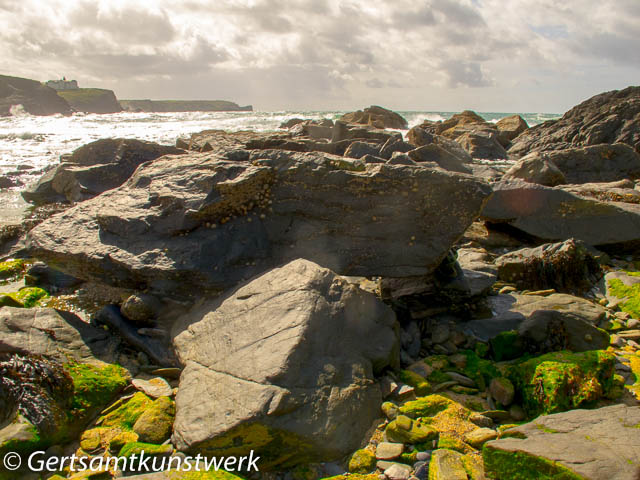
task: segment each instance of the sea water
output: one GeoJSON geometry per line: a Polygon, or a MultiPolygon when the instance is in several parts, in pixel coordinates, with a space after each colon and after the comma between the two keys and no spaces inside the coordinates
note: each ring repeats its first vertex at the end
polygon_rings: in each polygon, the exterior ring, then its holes
{"type": "MultiPolygon", "coordinates": [[[[20,191],[35,183],[47,168],[59,162],[60,155],[71,152],[82,145],[103,138],[133,138],[173,145],[178,137],[187,137],[194,133],[207,129],[218,129],[230,131],[250,130],[257,131],[276,131],[281,123],[292,118],[315,119],[328,118],[334,120],[346,112],[340,111],[216,112],[147,113],[85,114],[42,116],[32,116],[19,109],[14,109],[10,117],[0,117],[0,176],[19,171],[19,175],[11,177],[21,182],[19,186],[0,190],[0,223],[20,221],[27,205],[20,196],[20,191]]],[[[420,124],[425,120],[435,121],[449,119],[455,112],[413,112],[398,112],[407,119],[410,127],[420,124]]],[[[530,126],[559,117],[559,115],[539,113],[519,113],[530,126]]],[[[490,113],[478,113],[488,121],[495,122],[514,113],[490,113]]]]}

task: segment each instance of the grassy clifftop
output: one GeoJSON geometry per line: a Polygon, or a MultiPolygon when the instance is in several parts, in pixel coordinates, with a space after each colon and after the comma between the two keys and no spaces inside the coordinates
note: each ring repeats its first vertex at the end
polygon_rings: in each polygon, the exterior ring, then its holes
{"type": "Polygon", "coordinates": [[[91,113],[114,113],[123,111],[113,91],[104,89],[90,88],[82,88],[75,90],[70,90],[58,91],[58,95],[67,101],[67,102],[75,111],[91,113]]]}

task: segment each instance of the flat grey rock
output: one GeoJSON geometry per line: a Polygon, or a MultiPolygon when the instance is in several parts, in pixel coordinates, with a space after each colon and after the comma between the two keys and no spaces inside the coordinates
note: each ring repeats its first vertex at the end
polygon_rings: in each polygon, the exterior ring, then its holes
{"type": "MultiPolygon", "coordinates": [[[[485,449],[527,454],[555,462],[587,480],[636,480],[640,474],[640,407],[631,407],[624,405],[615,405],[594,410],[576,410],[540,417],[527,424],[506,431],[511,435],[519,435],[527,438],[504,438],[485,444],[485,449]]],[[[488,473],[497,473],[496,478],[500,478],[501,465],[487,465],[488,473]]],[[[485,462],[488,457],[485,450],[485,462]]]]}
{"type": "Polygon", "coordinates": [[[269,449],[276,445],[279,453],[284,441],[291,456],[267,459],[282,467],[302,460],[333,461],[355,451],[375,419],[380,416],[381,390],[373,375],[389,365],[397,366],[399,343],[394,331],[395,313],[372,294],[361,290],[329,270],[305,260],[297,260],[261,276],[223,297],[206,303],[181,318],[174,329],[174,344],[180,362],[185,365],[177,395],[173,442],[179,450],[214,455],[253,450],[269,458],[269,449]],[[260,445],[251,442],[256,435],[262,438],[260,445]]]}

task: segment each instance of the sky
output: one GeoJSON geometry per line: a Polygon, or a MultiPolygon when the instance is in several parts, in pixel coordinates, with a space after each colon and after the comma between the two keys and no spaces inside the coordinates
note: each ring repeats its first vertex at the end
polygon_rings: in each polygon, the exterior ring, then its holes
{"type": "Polygon", "coordinates": [[[457,111],[468,109],[487,112],[539,112],[560,113],[598,93],[640,84],[640,0],[367,0],[78,0],[0,0],[0,73],[44,81],[64,77],[78,80],[81,86],[113,89],[118,98],[185,99],[220,99],[253,105],[256,110],[350,110],[375,104],[398,110],[457,111]]]}

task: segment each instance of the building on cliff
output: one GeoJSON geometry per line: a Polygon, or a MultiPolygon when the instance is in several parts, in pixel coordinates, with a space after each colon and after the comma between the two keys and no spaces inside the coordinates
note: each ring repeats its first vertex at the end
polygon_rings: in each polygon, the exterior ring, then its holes
{"type": "Polygon", "coordinates": [[[45,85],[58,91],[75,90],[80,89],[76,80],[69,80],[68,82],[64,76],[62,80],[50,80],[45,83],[45,85]]]}

